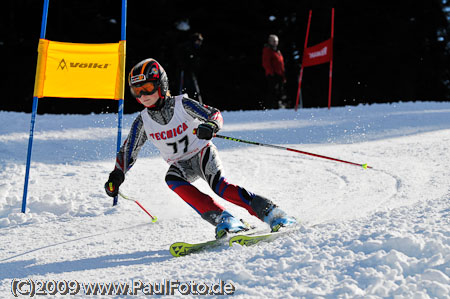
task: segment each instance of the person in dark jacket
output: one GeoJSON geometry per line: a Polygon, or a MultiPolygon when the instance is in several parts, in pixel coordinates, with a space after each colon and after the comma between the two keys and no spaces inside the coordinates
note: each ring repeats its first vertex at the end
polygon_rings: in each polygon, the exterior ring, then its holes
{"type": "Polygon", "coordinates": [[[199,75],[201,68],[201,53],[204,36],[200,33],[195,33],[190,36],[189,40],[177,46],[175,50],[176,72],[175,85],[180,94],[185,93],[192,98],[203,104],[203,100],[200,89],[199,80],[199,75]]]}

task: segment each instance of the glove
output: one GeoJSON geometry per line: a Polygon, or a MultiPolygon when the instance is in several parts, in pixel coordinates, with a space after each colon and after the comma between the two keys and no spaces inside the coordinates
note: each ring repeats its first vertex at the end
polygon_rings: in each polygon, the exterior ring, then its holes
{"type": "Polygon", "coordinates": [[[108,181],[105,184],[105,190],[108,196],[113,197],[117,196],[119,191],[119,186],[123,183],[124,179],[125,179],[124,174],[121,170],[117,169],[116,169],[110,173],[108,181]]]}
{"type": "Polygon", "coordinates": [[[196,131],[196,134],[199,139],[203,139],[208,140],[212,139],[217,129],[217,125],[214,123],[210,122],[206,122],[199,125],[196,131]]]}

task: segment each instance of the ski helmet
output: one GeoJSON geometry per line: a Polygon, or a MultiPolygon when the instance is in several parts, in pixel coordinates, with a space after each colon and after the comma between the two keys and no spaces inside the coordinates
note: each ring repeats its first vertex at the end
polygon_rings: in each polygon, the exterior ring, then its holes
{"type": "Polygon", "coordinates": [[[133,67],[130,72],[128,78],[128,82],[130,89],[131,94],[137,99],[143,95],[149,95],[153,94],[158,91],[160,98],[163,99],[166,97],[168,90],[169,86],[168,81],[168,77],[165,71],[161,65],[154,59],[149,58],[140,62],[133,67]]]}

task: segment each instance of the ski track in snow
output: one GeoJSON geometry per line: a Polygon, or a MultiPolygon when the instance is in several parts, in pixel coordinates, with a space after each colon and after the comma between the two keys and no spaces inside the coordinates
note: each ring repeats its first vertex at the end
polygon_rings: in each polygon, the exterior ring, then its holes
{"type": "MultiPolygon", "coordinates": [[[[417,102],[323,109],[223,112],[225,126],[221,134],[247,140],[284,146],[359,163],[368,163],[373,170],[294,153],[222,140],[216,140],[229,182],[241,185],[250,191],[269,197],[303,223],[301,230],[270,244],[266,242],[250,247],[221,247],[181,258],[173,258],[167,249],[175,241],[197,242],[214,239],[214,228],[204,221],[165,185],[164,176],[168,167],[150,144],[145,145],[136,164],[129,173],[121,189],[124,193],[139,200],[158,220],[155,224],[135,203],[121,199],[117,207],[111,207],[111,200],[104,194],[103,185],[114,165],[116,115],[37,115],[26,215],[20,212],[22,198],[30,114],[0,111],[0,298],[15,298],[11,292],[12,279],[91,282],[156,283],[166,280],[212,284],[222,281],[235,285],[234,298],[450,298],[450,174],[447,167],[450,156],[450,103],[417,102]]],[[[195,181],[195,185],[215,198],[235,215],[262,229],[268,227],[245,211],[218,198],[203,181],[195,181]]],[[[124,135],[136,115],[124,115],[124,135]]],[[[204,296],[187,296],[176,292],[173,297],[184,298],[204,296]]],[[[91,298],[80,291],[74,298],[91,298]]],[[[140,296],[107,296],[121,298],[136,298],[140,296]]]]}

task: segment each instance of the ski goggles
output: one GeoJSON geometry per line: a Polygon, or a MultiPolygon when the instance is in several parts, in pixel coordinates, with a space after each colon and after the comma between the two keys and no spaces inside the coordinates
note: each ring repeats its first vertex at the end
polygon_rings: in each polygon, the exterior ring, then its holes
{"type": "Polygon", "coordinates": [[[151,95],[155,93],[158,89],[158,85],[156,81],[147,81],[147,82],[136,84],[138,85],[131,85],[130,88],[131,93],[134,97],[138,98],[142,96],[143,95],[151,95]]]}

